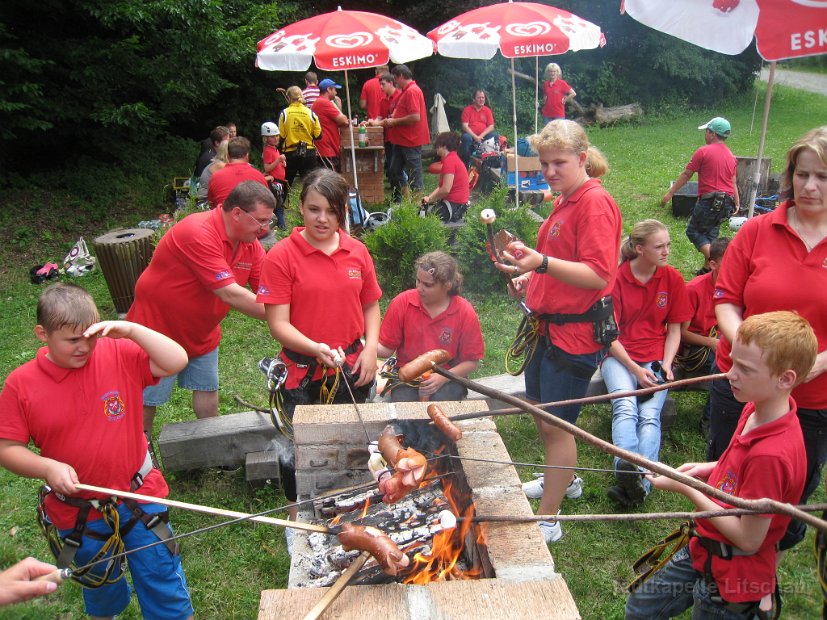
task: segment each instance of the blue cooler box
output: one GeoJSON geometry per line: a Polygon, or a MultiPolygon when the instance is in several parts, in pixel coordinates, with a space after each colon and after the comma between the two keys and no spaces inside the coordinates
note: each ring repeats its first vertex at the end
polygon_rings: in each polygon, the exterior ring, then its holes
{"type": "MultiPolygon", "coordinates": [[[[548,190],[549,187],[544,178],[541,171],[519,171],[519,189],[524,191],[527,190],[548,190]]],[[[507,178],[506,182],[509,187],[515,187],[515,172],[507,172],[507,178]]]]}

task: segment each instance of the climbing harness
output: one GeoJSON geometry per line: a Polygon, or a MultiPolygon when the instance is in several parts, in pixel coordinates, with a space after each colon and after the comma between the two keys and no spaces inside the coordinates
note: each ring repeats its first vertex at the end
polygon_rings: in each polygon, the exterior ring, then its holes
{"type": "MultiPolygon", "coordinates": [[[[707,363],[711,350],[709,347],[701,346],[693,346],[691,345],[686,347],[677,355],[675,360],[678,367],[682,369],[685,374],[690,374],[699,370],[707,363]]],[[[711,338],[717,338],[717,327],[713,326],[710,330],[708,336],[711,338]]]]}
{"type": "Polygon", "coordinates": [[[685,522],[646,552],[634,563],[633,568],[636,576],[627,588],[629,592],[633,592],[669,561],[674,555],[688,544],[693,532],[693,522],[685,522]]]}
{"type": "Polygon", "coordinates": [[[400,385],[406,385],[413,388],[418,388],[421,383],[421,377],[418,377],[408,382],[403,382],[399,380],[398,375],[399,366],[397,357],[393,355],[386,359],[383,365],[380,369],[378,373],[380,377],[386,379],[386,383],[383,392],[390,393],[396,387],[400,385]]]}
{"type": "Polygon", "coordinates": [[[265,375],[267,379],[269,414],[274,425],[286,438],[292,438],[293,434],[292,422],[286,411],[282,388],[287,378],[287,366],[278,358],[264,358],[259,361],[258,367],[265,375]]]}

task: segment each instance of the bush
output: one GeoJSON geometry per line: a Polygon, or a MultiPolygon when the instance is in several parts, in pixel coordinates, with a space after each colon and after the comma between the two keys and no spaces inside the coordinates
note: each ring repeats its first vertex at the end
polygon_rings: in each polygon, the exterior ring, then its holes
{"type": "Polygon", "coordinates": [[[432,215],[422,218],[418,216],[418,208],[411,203],[406,203],[393,209],[392,216],[388,223],[365,235],[364,241],[370,251],[376,266],[378,279],[386,296],[391,297],[415,285],[414,262],[420,256],[431,251],[446,249],[448,236],[447,230],[436,216],[432,215]]]}
{"type": "Polygon", "coordinates": [[[494,209],[497,214],[495,230],[506,229],[529,245],[534,247],[539,225],[531,216],[527,208],[522,206],[516,209],[512,207],[502,208],[506,202],[506,188],[498,188],[487,199],[473,206],[465,215],[466,224],[457,232],[454,253],[463,271],[465,282],[465,291],[481,293],[502,293],[504,289],[504,282],[501,275],[492,264],[485,247],[486,239],[486,230],[479,217],[481,210],[488,208],[494,209]]]}

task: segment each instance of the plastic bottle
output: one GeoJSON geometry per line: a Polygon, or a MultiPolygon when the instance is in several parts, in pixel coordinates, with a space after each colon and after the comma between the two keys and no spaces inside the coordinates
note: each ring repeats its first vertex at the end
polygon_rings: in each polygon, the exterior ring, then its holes
{"type": "Polygon", "coordinates": [[[358,147],[363,148],[367,146],[367,139],[366,128],[364,125],[360,125],[358,129],[358,147]]]}

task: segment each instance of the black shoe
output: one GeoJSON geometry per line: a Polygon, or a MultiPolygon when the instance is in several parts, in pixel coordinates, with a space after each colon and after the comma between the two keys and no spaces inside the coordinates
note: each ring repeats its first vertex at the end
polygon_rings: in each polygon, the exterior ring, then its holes
{"type": "Polygon", "coordinates": [[[630,498],[624,488],[617,485],[608,488],[607,493],[608,497],[625,508],[631,508],[639,506],[642,502],[635,502],[630,498]]]}
{"type": "Polygon", "coordinates": [[[635,502],[635,505],[640,505],[644,500],[646,496],[646,490],[643,482],[643,478],[640,474],[640,469],[635,465],[625,460],[621,459],[618,464],[616,474],[616,479],[619,485],[626,493],[631,502],[635,502]],[[633,472],[631,473],[621,473],[623,472],[633,472]]]}

